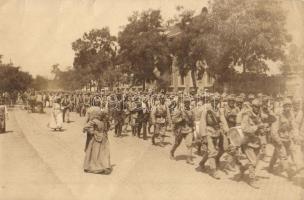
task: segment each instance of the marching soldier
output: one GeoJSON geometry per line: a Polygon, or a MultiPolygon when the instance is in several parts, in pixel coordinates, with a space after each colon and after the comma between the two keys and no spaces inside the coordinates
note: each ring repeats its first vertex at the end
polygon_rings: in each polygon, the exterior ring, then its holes
{"type": "Polygon", "coordinates": [[[87,109],[90,107],[91,103],[91,98],[89,93],[85,95],[84,95],[83,99],[83,103],[81,109],[81,115],[79,116],[85,116],[86,114],[87,109]]]}
{"type": "Polygon", "coordinates": [[[239,112],[242,110],[244,101],[244,99],[241,95],[237,97],[236,96],[235,102],[235,106],[238,108],[239,112]]]}
{"type": "Polygon", "coordinates": [[[243,167],[240,162],[237,162],[240,166],[241,177],[243,177],[245,171],[248,169],[249,173],[249,185],[256,189],[259,188],[256,181],[255,173],[257,162],[257,155],[259,152],[261,146],[260,145],[260,140],[259,135],[264,134],[264,130],[265,126],[262,122],[261,113],[261,104],[258,99],[254,99],[252,102],[252,110],[245,113],[242,119],[241,123],[241,127],[244,135],[246,139],[244,143],[240,146],[242,150],[249,162],[248,168],[243,167]]]}
{"type": "Polygon", "coordinates": [[[206,169],[205,168],[205,164],[208,160],[210,169],[210,175],[216,179],[221,179],[218,173],[218,169],[220,158],[224,154],[223,147],[223,132],[228,130],[227,124],[224,123],[225,119],[223,111],[220,112],[219,108],[219,104],[220,98],[218,95],[214,95],[213,99],[211,101],[211,105],[206,105],[206,108],[202,114],[200,121],[199,127],[200,135],[204,138],[204,142],[206,146],[205,150],[208,151],[203,154],[203,157],[199,165],[202,170],[206,169]]]}
{"type": "Polygon", "coordinates": [[[154,126],[154,133],[152,137],[152,144],[155,145],[156,145],[155,140],[155,138],[160,136],[161,138],[161,140],[160,145],[163,146],[164,144],[164,139],[166,131],[166,125],[169,124],[171,125],[171,120],[170,113],[169,109],[165,103],[165,98],[162,94],[159,99],[159,103],[153,110],[151,114],[152,122],[152,123],[154,126]]]}
{"type": "Polygon", "coordinates": [[[131,121],[132,135],[134,136],[138,135],[136,136],[140,137],[141,123],[142,111],[142,107],[141,102],[140,102],[138,97],[134,97],[133,102],[131,104],[131,111],[130,113],[131,117],[131,121]]]}
{"type": "Polygon", "coordinates": [[[117,94],[117,97],[116,104],[115,108],[113,112],[114,112],[114,118],[115,132],[115,136],[117,137],[121,137],[122,135],[122,129],[124,122],[124,112],[123,107],[122,94],[117,94]]]}
{"type": "Polygon", "coordinates": [[[264,158],[266,154],[266,150],[267,142],[268,144],[271,140],[270,135],[270,130],[272,125],[276,120],[276,118],[273,112],[270,110],[269,105],[270,98],[266,96],[264,96],[260,99],[262,99],[261,114],[261,119],[265,126],[265,128],[263,134],[259,135],[261,143],[261,148],[259,154],[259,160],[264,158]]]}
{"type": "Polygon", "coordinates": [[[237,126],[236,125],[236,121],[237,115],[240,111],[238,107],[236,107],[235,102],[235,97],[233,95],[229,95],[227,99],[228,100],[227,104],[224,108],[224,114],[229,127],[229,128],[237,126]]]}
{"type": "Polygon", "coordinates": [[[63,122],[71,123],[70,122],[70,117],[71,105],[70,98],[68,94],[65,94],[61,102],[61,105],[63,109],[63,122]]]}
{"type": "Polygon", "coordinates": [[[190,108],[190,99],[184,99],[184,109],[179,109],[176,111],[172,113],[172,122],[174,125],[174,129],[173,129],[175,137],[175,142],[170,152],[170,158],[174,160],[174,154],[176,150],[184,138],[188,152],[187,161],[188,164],[194,164],[192,158],[192,147],[193,135],[195,127],[195,115],[194,111],[190,108]]]}
{"type": "Polygon", "coordinates": [[[290,167],[289,168],[288,158],[290,155],[293,159],[294,157],[294,150],[293,148],[295,140],[295,129],[294,118],[292,114],[292,103],[290,99],[285,99],[283,102],[283,111],[277,116],[277,120],[274,124],[273,122],[272,131],[272,137],[275,149],[270,162],[269,167],[269,171],[272,172],[277,159],[280,159],[283,170],[287,172],[288,178],[292,178],[294,174],[294,173],[290,167]]]}
{"type": "Polygon", "coordinates": [[[146,140],[147,140],[147,129],[149,129],[149,125],[151,109],[151,105],[149,103],[149,99],[146,95],[143,99],[142,106],[142,113],[141,111],[142,117],[141,115],[142,122],[142,126],[141,126],[143,130],[143,139],[146,140]]]}

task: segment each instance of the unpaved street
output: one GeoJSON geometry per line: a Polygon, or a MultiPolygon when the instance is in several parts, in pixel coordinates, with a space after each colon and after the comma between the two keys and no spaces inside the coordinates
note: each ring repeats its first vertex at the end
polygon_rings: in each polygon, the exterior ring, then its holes
{"type": "MultiPolygon", "coordinates": [[[[195,155],[196,165],[192,166],[185,163],[185,148],[183,143],[176,152],[177,162],[169,159],[170,144],[163,148],[152,146],[150,140],[146,141],[131,136],[130,132],[122,138],[115,138],[110,131],[111,159],[114,171],[109,176],[84,173],[82,167],[84,155],[84,145],[86,137],[81,131],[85,120],[72,113],[73,122],[69,124],[64,124],[64,132],[52,132],[47,126],[49,114],[30,114],[23,110],[16,108],[9,112],[8,132],[0,135],[0,199],[7,200],[24,199],[33,200],[84,199],[101,200],[114,199],[121,200],[126,199],[141,200],[145,199],[192,200],[199,199],[226,200],[242,199],[267,200],[271,199],[280,200],[290,199],[295,200],[304,200],[304,180],[303,171],[290,182],[283,177],[270,174],[264,170],[266,163],[261,162],[257,172],[261,189],[253,189],[244,182],[239,182],[234,179],[235,172],[221,173],[222,180],[215,180],[208,175],[197,170],[197,165],[200,160],[200,156],[195,155]]],[[[168,136],[167,141],[173,144],[173,138],[168,136]]],[[[269,148],[270,154],[273,149],[269,148]]]]}

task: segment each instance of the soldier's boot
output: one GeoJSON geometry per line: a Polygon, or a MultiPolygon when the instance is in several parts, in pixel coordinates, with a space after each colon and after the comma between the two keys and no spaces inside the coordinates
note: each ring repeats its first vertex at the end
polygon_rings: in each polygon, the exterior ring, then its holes
{"type": "Polygon", "coordinates": [[[249,179],[248,184],[255,189],[259,189],[259,184],[258,186],[257,181],[255,175],[255,167],[252,165],[250,165],[248,169],[249,173],[249,179]]]}
{"type": "Polygon", "coordinates": [[[199,143],[197,145],[197,154],[200,155],[201,155],[202,151],[201,150],[202,145],[203,144],[199,143]]]}
{"type": "Polygon", "coordinates": [[[210,173],[209,172],[210,176],[216,179],[220,179],[219,173],[217,169],[216,160],[216,158],[214,157],[210,157],[208,163],[209,161],[210,173]]]}
{"type": "Polygon", "coordinates": [[[156,135],[154,134],[151,139],[152,143],[152,145],[156,145],[155,139],[156,135]]]}
{"type": "Polygon", "coordinates": [[[225,167],[228,171],[235,172],[236,170],[236,165],[237,165],[235,160],[232,155],[228,154],[227,161],[227,165],[226,163],[225,167]]]}
{"type": "Polygon", "coordinates": [[[291,169],[287,170],[287,176],[290,181],[296,174],[296,172],[291,169]]]}
{"type": "Polygon", "coordinates": [[[141,132],[141,128],[139,127],[136,128],[137,136],[139,138],[140,138],[141,132]]]}
{"type": "Polygon", "coordinates": [[[210,173],[211,177],[212,177],[218,180],[222,178],[220,176],[218,170],[214,169],[212,169],[210,173]]]}
{"type": "Polygon", "coordinates": [[[152,134],[151,129],[152,126],[154,126],[150,123],[149,122],[148,129],[148,134],[151,135],[152,134]]]}
{"type": "Polygon", "coordinates": [[[122,124],[120,124],[118,125],[117,136],[120,137],[122,136],[122,124]]]}
{"type": "Polygon", "coordinates": [[[268,172],[270,173],[274,173],[274,167],[278,159],[277,151],[275,148],[273,154],[271,157],[268,168],[268,172]]]}
{"type": "Polygon", "coordinates": [[[136,133],[135,128],[136,127],[132,126],[132,136],[136,136],[136,133]]]}
{"type": "Polygon", "coordinates": [[[143,140],[147,140],[147,124],[144,124],[142,128],[143,128],[143,140]]]}
{"type": "Polygon", "coordinates": [[[204,171],[206,168],[205,163],[207,162],[208,158],[208,156],[206,152],[205,153],[202,158],[202,159],[199,164],[200,170],[204,171]]]}
{"type": "Polygon", "coordinates": [[[251,187],[255,189],[259,189],[260,188],[255,178],[250,178],[248,183],[251,187]]]}
{"type": "Polygon", "coordinates": [[[175,160],[174,151],[172,149],[170,152],[170,158],[171,160],[175,160]]]}
{"type": "Polygon", "coordinates": [[[237,163],[237,164],[239,167],[239,174],[236,175],[236,181],[240,181],[244,179],[244,177],[246,169],[241,163],[237,163]]]}
{"type": "Polygon", "coordinates": [[[115,124],[114,135],[116,137],[118,137],[118,130],[116,125],[115,124]]]}
{"type": "Polygon", "coordinates": [[[297,173],[290,168],[290,167],[287,159],[283,159],[281,162],[282,167],[285,172],[286,170],[287,177],[290,181],[296,174],[297,173]]]}
{"type": "Polygon", "coordinates": [[[162,134],[160,137],[160,146],[163,147],[165,146],[164,140],[165,138],[162,134]]]}
{"type": "Polygon", "coordinates": [[[194,164],[192,157],[192,148],[190,147],[187,148],[188,150],[187,163],[191,165],[195,165],[194,164]]]}

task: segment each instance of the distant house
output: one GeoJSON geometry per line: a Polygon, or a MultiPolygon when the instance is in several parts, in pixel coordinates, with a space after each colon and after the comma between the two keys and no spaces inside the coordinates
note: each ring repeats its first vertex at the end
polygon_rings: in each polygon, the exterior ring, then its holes
{"type": "MultiPolygon", "coordinates": [[[[297,45],[298,47],[303,48],[304,46],[303,31],[304,33],[304,24],[300,23],[304,21],[304,1],[284,1],[284,7],[287,11],[288,15],[287,16],[287,28],[292,35],[293,39],[293,43],[297,45]]],[[[286,84],[287,94],[304,97],[304,71],[303,66],[299,67],[300,66],[295,66],[295,70],[291,65],[291,70],[288,75],[287,73],[286,80],[286,84]]]]}
{"type": "MultiPolygon", "coordinates": [[[[175,90],[184,89],[188,90],[193,87],[193,83],[192,78],[190,72],[185,76],[183,78],[180,74],[176,63],[176,59],[173,59],[173,62],[171,68],[171,86],[169,86],[175,90]]],[[[202,77],[200,79],[198,76],[196,77],[198,90],[199,89],[209,88],[213,86],[215,82],[215,78],[212,76],[205,70],[205,71],[202,77]]],[[[181,34],[182,30],[177,26],[171,26],[166,32],[168,39],[177,37],[181,34]]],[[[204,7],[202,11],[203,12],[207,12],[207,11],[204,7]]],[[[203,67],[207,68],[208,67],[205,63],[203,67]]]]}

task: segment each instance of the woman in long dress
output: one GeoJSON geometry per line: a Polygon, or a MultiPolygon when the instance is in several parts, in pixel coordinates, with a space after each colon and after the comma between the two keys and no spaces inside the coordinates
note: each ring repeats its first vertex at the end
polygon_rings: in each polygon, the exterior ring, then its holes
{"type": "Polygon", "coordinates": [[[59,130],[60,131],[62,130],[63,118],[62,111],[60,103],[61,99],[59,98],[58,98],[54,101],[51,115],[51,119],[49,125],[49,127],[55,131],[59,130]]]}
{"type": "Polygon", "coordinates": [[[111,174],[110,151],[109,142],[107,133],[109,128],[109,121],[107,113],[101,110],[100,105],[101,103],[98,99],[94,104],[94,106],[90,107],[87,112],[87,123],[85,126],[83,131],[87,133],[87,138],[85,150],[84,168],[84,172],[90,173],[101,174],[111,174]]]}

